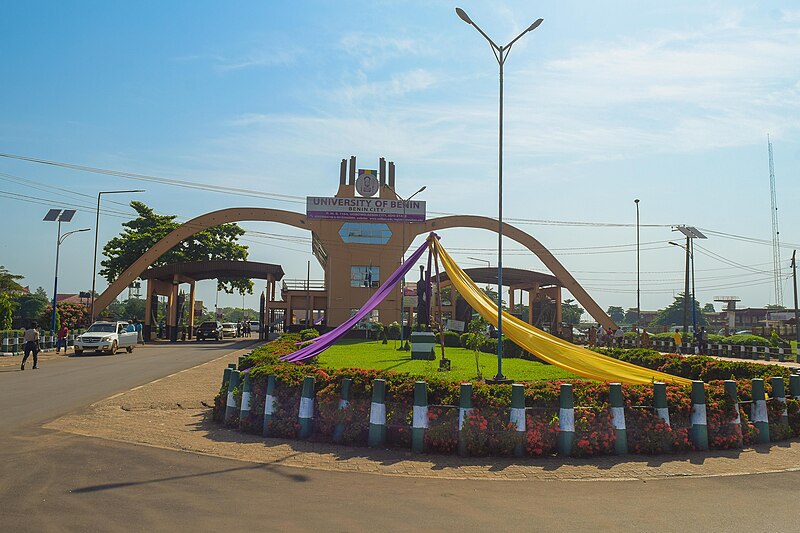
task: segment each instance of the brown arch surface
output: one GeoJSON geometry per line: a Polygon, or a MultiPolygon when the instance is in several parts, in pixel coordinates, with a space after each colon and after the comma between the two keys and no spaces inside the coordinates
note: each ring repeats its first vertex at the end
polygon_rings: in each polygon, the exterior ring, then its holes
{"type": "MultiPolygon", "coordinates": [[[[227,208],[202,215],[188,221],[163,238],[122,273],[94,302],[96,315],[103,310],[153,263],[162,255],[187,238],[208,228],[227,223],[246,221],[260,221],[275,222],[311,231],[313,229],[306,216],[299,213],[269,208],[227,208]]],[[[618,327],[553,255],[537,240],[516,227],[503,222],[503,234],[524,246],[538,257],[570,292],[593,318],[604,327],[618,327]]],[[[486,217],[470,215],[440,217],[429,220],[422,224],[413,224],[411,231],[417,230],[417,235],[437,230],[460,227],[484,229],[497,232],[497,221],[486,217]]]]}
{"type": "Polygon", "coordinates": [[[229,208],[204,214],[186,222],[159,241],[121,274],[95,301],[95,315],[99,314],[106,307],[162,255],[181,242],[196,233],[215,226],[227,223],[245,221],[265,221],[276,222],[304,229],[311,229],[305,216],[301,214],[293,212],[267,208],[229,208]]]}
{"type": "MultiPolygon", "coordinates": [[[[558,279],[561,284],[570,292],[593,318],[604,327],[617,329],[617,326],[557,259],[536,239],[519,229],[503,222],[503,235],[523,245],[538,257],[558,279]]],[[[498,220],[480,216],[468,215],[457,215],[431,219],[420,225],[414,225],[418,235],[441,229],[464,227],[485,229],[497,233],[498,229],[498,220]]]]}

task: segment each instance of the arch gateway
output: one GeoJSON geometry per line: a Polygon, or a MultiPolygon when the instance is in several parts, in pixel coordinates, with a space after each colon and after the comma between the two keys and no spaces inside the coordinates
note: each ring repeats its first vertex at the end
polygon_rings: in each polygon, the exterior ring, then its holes
{"type": "MultiPolygon", "coordinates": [[[[312,319],[330,326],[342,323],[361,307],[382,281],[398,268],[409,245],[417,235],[453,228],[471,228],[498,232],[498,222],[492,218],[471,215],[449,216],[426,219],[426,202],[417,200],[404,201],[396,192],[395,165],[380,158],[378,170],[356,169],[356,157],[341,160],[338,190],[334,196],[307,198],[306,214],[270,208],[229,208],[207,213],[188,221],[163,238],[125,270],[94,302],[98,312],[104,309],[164,253],[195,233],[220,224],[249,221],[275,222],[311,232],[313,254],[324,270],[324,280],[314,285],[312,291],[294,287],[285,279],[281,288],[281,301],[276,298],[274,283],[266,293],[268,305],[274,309],[283,307],[286,325],[299,321],[310,323],[312,319]],[[286,301],[293,297],[293,292],[312,293],[310,315],[306,311],[293,313],[286,301]]],[[[560,308],[560,288],[566,288],[590,315],[605,328],[617,326],[548,249],[532,236],[509,224],[503,223],[503,234],[531,251],[547,267],[558,282],[552,296],[560,308]]],[[[375,309],[373,318],[385,324],[401,320],[401,293],[399,287],[375,309]]]]}

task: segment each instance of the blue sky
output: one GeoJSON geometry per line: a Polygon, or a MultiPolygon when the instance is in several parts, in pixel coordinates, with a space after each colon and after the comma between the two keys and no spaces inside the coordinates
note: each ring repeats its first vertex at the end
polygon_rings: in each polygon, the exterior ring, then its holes
{"type": "MultiPolygon", "coordinates": [[[[429,214],[462,213],[497,216],[497,64],[482,37],[454,14],[458,4],[498,43],[507,43],[539,16],[545,23],[514,45],[506,64],[504,217],[548,246],[601,305],[636,306],[635,198],[641,199],[642,309],[665,307],[683,284],[683,252],[667,243],[677,237],[669,225],[688,224],[708,231],[695,256],[697,295],[702,304],[720,295],[739,295],[745,307],[774,303],[767,134],[773,139],[784,275],[797,236],[800,162],[800,7],[794,2],[460,2],[104,2],[6,1],[0,24],[4,68],[0,94],[0,152],[289,196],[281,200],[224,194],[107,176],[0,158],[0,206],[3,212],[0,264],[52,292],[55,226],[40,220],[48,207],[78,207],[72,228],[94,227],[94,198],[98,190],[144,188],[135,198],[184,220],[221,207],[260,206],[302,211],[304,196],[334,194],[340,159],[356,154],[360,167],[375,167],[381,155],[397,163],[398,191],[410,194],[424,184],[429,214]]],[[[312,260],[312,277],[321,277],[306,234],[280,225],[247,223],[251,260],[281,263],[290,277],[305,277],[306,260],[312,260]]],[[[62,250],[59,292],[86,290],[91,286],[92,232],[70,236],[62,250]]],[[[496,235],[474,230],[447,230],[442,242],[463,266],[482,266],[466,257],[484,258],[496,265],[496,235]]],[[[105,197],[100,226],[101,243],[118,233],[130,209],[122,205],[131,197],[105,197]]],[[[539,261],[508,240],[504,265],[543,270],[539,261]]],[[[213,283],[204,283],[198,296],[213,306],[213,283]]],[[[221,295],[220,305],[239,305],[242,297],[221,295]]],[[[791,285],[784,283],[784,304],[792,306],[791,285]]]]}

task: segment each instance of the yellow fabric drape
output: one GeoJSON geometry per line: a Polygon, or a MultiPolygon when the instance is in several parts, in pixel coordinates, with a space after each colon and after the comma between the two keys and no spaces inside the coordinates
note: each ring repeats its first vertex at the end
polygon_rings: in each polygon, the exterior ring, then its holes
{"type": "MultiPolygon", "coordinates": [[[[648,384],[654,381],[660,381],[690,386],[692,380],[652,370],[612,358],[572,344],[538,329],[503,311],[503,335],[508,337],[516,344],[544,361],[589,379],[630,384],[648,384]]],[[[484,294],[453,260],[435,237],[430,239],[454,287],[470,306],[490,323],[497,327],[497,304],[484,294]]]]}

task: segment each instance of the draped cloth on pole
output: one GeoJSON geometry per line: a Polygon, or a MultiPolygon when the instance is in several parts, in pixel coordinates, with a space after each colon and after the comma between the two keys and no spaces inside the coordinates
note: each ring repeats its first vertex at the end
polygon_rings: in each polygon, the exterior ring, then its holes
{"type": "MultiPolygon", "coordinates": [[[[659,381],[690,386],[691,380],[645,368],[612,358],[572,344],[538,329],[503,311],[503,333],[516,344],[544,361],[589,379],[630,384],[649,384],[654,381],[659,381]]],[[[492,325],[497,326],[497,303],[488,298],[453,260],[439,242],[437,237],[431,241],[453,285],[458,292],[474,309],[492,325]]]]}
{"type": "Polygon", "coordinates": [[[352,317],[329,332],[314,339],[310,344],[280,359],[287,361],[297,362],[314,357],[332,345],[360,321],[368,316],[370,312],[380,304],[395,288],[404,274],[413,267],[423,254],[430,247],[429,243],[430,237],[413,253],[407,259],[378,289],[352,317]]]}

